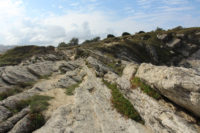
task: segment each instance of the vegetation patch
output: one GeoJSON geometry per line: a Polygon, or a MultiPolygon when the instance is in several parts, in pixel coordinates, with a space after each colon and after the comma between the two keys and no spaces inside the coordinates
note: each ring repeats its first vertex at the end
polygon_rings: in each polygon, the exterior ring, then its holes
{"type": "Polygon", "coordinates": [[[0,101],[6,99],[8,97],[18,93],[22,92],[23,90],[19,88],[14,88],[16,89],[8,89],[7,91],[0,93],[0,101]]]}
{"type": "Polygon", "coordinates": [[[24,89],[25,91],[25,89],[33,87],[34,82],[28,82],[24,83],[19,83],[12,89],[8,89],[7,91],[0,93],[0,101],[5,99],[9,97],[10,96],[12,96],[18,93],[23,92],[24,89]]]}
{"type": "Polygon", "coordinates": [[[116,84],[112,84],[104,80],[103,79],[104,84],[110,89],[111,89],[112,98],[111,100],[114,107],[119,113],[126,117],[134,120],[143,124],[144,124],[144,122],[137,111],[135,110],[133,106],[128,99],[126,99],[120,91],[116,84]]]}
{"type": "Polygon", "coordinates": [[[54,47],[51,46],[47,47],[31,46],[31,45],[29,46],[24,46],[16,47],[12,49],[11,49],[6,52],[1,56],[0,57],[0,68],[1,66],[12,65],[16,65],[22,62],[22,61],[31,57],[34,55],[44,54],[53,53],[55,52],[54,47]]]}
{"type": "Polygon", "coordinates": [[[138,78],[137,77],[133,77],[131,81],[132,85],[132,88],[140,87],[140,88],[143,92],[157,100],[158,100],[162,98],[160,94],[152,88],[144,83],[138,78]]]}
{"type": "Polygon", "coordinates": [[[124,67],[123,65],[116,62],[112,62],[114,63],[110,63],[106,64],[108,65],[108,67],[112,68],[113,71],[120,76],[122,76],[123,71],[124,67]]]}
{"type": "Polygon", "coordinates": [[[44,125],[45,124],[45,120],[43,115],[42,112],[42,111],[46,110],[49,105],[48,101],[52,99],[52,97],[39,95],[35,95],[26,100],[21,100],[21,101],[17,103],[16,108],[16,109],[12,111],[16,113],[20,111],[24,108],[28,106],[30,106],[30,111],[28,119],[31,121],[31,126],[30,124],[32,131],[37,129],[44,125]]]}
{"type": "Polygon", "coordinates": [[[48,74],[50,75],[43,75],[38,78],[42,79],[46,79],[47,80],[51,78],[49,77],[53,74],[48,74]]]}
{"type": "Polygon", "coordinates": [[[82,81],[79,81],[79,82],[70,86],[66,88],[66,92],[64,92],[68,95],[74,95],[74,92],[77,87],[79,87],[79,85],[80,85],[82,81]]]}

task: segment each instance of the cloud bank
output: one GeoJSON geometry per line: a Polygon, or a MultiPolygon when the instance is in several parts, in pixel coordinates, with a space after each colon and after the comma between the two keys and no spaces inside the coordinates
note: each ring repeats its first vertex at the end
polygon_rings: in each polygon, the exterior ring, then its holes
{"type": "MultiPolygon", "coordinates": [[[[97,8],[99,0],[91,0],[92,4],[91,3],[87,5],[88,11],[83,11],[83,8],[77,8],[80,10],[67,10],[62,6],[60,4],[58,8],[63,10],[63,14],[57,14],[54,12],[44,12],[40,14],[42,15],[36,17],[30,16],[26,13],[28,9],[22,0],[0,0],[0,24],[1,28],[0,33],[0,44],[11,45],[24,45],[28,44],[41,45],[56,45],[62,41],[69,41],[73,37],[78,37],[81,41],[92,38],[97,36],[104,37],[109,33],[113,34],[118,35],[125,31],[132,33],[142,30],[149,31],[155,29],[157,26],[165,28],[171,28],[175,26],[181,25],[186,26],[199,26],[200,17],[190,14],[195,9],[188,2],[187,0],[164,0],[161,2],[157,0],[137,0],[135,1],[140,8],[136,10],[130,6],[124,6],[122,10],[127,14],[123,16],[119,15],[116,11],[109,10],[101,10],[97,8]]],[[[80,3],[71,3],[70,6],[75,7],[80,6],[80,3]]]]}

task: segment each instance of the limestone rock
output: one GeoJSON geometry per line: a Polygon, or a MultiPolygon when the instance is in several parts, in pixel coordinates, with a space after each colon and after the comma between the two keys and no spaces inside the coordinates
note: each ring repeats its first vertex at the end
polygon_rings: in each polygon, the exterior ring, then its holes
{"type": "Polygon", "coordinates": [[[157,35],[157,38],[161,40],[165,40],[167,38],[167,34],[163,34],[161,35],[157,35]]]}
{"type": "Polygon", "coordinates": [[[31,121],[28,119],[29,115],[27,115],[22,119],[13,127],[11,131],[7,132],[10,133],[30,133],[33,129],[31,127],[31,121]]]}
{"type": "Polygon", "coordinates": [[[148,84],[159,90],[161,94],[165,96],[177,104],[189,110],[195,114],[199,116],[200,116],[200,88],[200,77],[194,70],[183,68],[176,67],[156,66],[149,64],[145,64],[140,65],[136,75],[138,77],[144,81],[148,84]]]}
{"type": "Polygon", "coordinates": [[[179,116],[174,110],[155,100],[142,92],[139,88],[135,89],[131,89],[130,78],[136,73],[138,65],[136,64],[130,64],[124,69],[122,77],[120,77],[110,72],[106,74],[104,78],[109,81],[116,82],[121,88],[121,90],[133,105],[135,109],[139,112],[140,116],[144,119],[145,123],[146,126],[152,129],[153,132],[158,133],[166,133],[170,132],[183,133],[187,132],[190,133],[197,133],[200,131],[196,126],[195,124],[191,124],[188,120],[179,116]]]}
{"type": "Polygon", "coordinates": [[[75,91],[75,100],[74,104],[66,105],[59,108],[54,112],[52,116],[43,127],[33,133],[36,133],[64,133],[62,132],[70,133],[74,132],[79,133],[83,132],[92,133],[132,133],[133,131],[136,133],[149,133],[150,131],[142,125],[132,120],[123,118],[114,108],[113,110],[110,100],[111,96],[110,91],[102,82],[101,79],[96,78],[95,73],[84,66],[84,70],[87,74],[87,78],[86,76],[81,84],[75,91]],[[94,91],[89,91],[91,87],[94,91]]]}
{"type": "Polygon", "coordinates": [[[6,108],[2,106],[0,106],[0,123],[5,120],[13,114],[6,108]]]}
{"type": "Polygon", "coordinates": [[[200,76],[200,50],[197,51],[188,58],[181,61],[179,65],[184,67],[191,68],[197,71],[199,74],[200,76]]]}
{"type": "Polygon", "coordinates": [[[180,45],[181,39],[176,39],[178,38],[174,39],[170,42],[165,45],[169,46],[167,47],[174,48],[180,45]]]}
{"type": "Polygon", "coordinates": [[[18,113],[11,117],[5,121],[0,123],[0,133],[4,133],[7,132],[14,127],[15,124],[19,121],[26,115],[27,115],[30,110],[29,108],[26,108],[24,109],[18,113]]]}
{"type": "Polygon", "coordinates": [[[29,72],[26,66],[10,66],[6,67],[2,74],[2,79],[9,83],[10,84],[14,84],[28,82],[36,81],[37,79],[37,77],[36,77],[29,72]]]}

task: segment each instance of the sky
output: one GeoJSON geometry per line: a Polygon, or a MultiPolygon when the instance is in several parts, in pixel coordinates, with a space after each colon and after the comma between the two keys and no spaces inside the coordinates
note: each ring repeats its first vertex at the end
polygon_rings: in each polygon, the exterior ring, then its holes
{"type": "Polygon", "coordinates": [[[200,0],[0,0],[0,44],[9,45],[46,45],[44,46],[52,45],[56,46],[61,42],[68,42],[71,38],[76,37],[81,41],[99,36],[103,39],[108,34],[113,34],[117,36],[121,35],[124,32],[134,33],[142,30],[145,31],[150,31],[160,27],[166,29],[173,28],[177,26],[190,27],[200,27],[200,0]]]}

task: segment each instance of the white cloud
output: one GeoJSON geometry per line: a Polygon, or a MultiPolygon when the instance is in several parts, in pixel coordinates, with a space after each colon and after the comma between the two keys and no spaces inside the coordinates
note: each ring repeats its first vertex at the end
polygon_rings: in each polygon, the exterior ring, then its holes
{"type": "MultiPolygon", "coordinates": [[[[157,26],[166,28],[170,28],[178,25],[183,24],[183,26],[198,26],[199,24],[200,17],[196,18],[189,14],[183,14],[180,12],[184,11],[191,10],[191,7],[186,7],[183,3],[183,6],[173,7],[168,4],[162,4],[153,12],[136,11],[130,7],[123,9],[127,12],[130,13],[129,17],[123,17],[118,18],[117,14],[109,14],[108,12],[100,11],[96,11],[94,7],[98,5],[98,0],[89,0],[93,2],[88,5],[93,12],[82,12],[82,10],[76,11],[66,11],[66,13],[62,15],[56,15],[52,13],[49,15],[42,15],[36,18],[27,17],[23,3],[21,0],[0,0],[0,23],[1,27],[0,34],[0,44],[8,44],[12,45],[21,44],[51,45],[56,45],[62,41],[69,41],[73,37],[77,37],[81,40],[89,39],[98,36],[104,37],[109,33],[113,34],[118,35],[125,31],[132,33],[142,30],[148,31],[156,28],[157,26]],[[176,17],[181,16],[183,17],[176,17]]],[[[139,4],[145,7],[152,6],[152,3],[159,0],[138,0],[139,4]]],[[[180,4],[180,0],[174,0],[173,4],[180,4]]],[[[168,2],[173,0],[165,0],[161,3],[168,2]]],[[[74,6],[79,6],[79,4],[74,3],[74,6]]],[[[188,0],[181,0],[186,1],[188,0]]]]}

